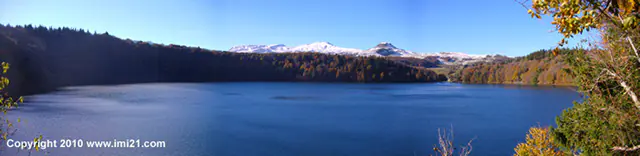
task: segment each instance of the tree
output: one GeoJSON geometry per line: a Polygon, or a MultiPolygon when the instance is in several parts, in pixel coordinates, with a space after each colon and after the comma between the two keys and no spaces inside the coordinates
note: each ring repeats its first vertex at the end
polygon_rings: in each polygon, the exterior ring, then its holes
{"type": "Polygon", "coordinates": [[[558,151],[559,147],[556,144],[549,131],[549,128],[531,127],[526,137],[526,143],[519,143],[515,149],[514,148],[515,152],[514,156],[564,156],[564,152],[558,151]]]}
{"type": "MultiPolygon", "coordinates": [[[[539,18],[543,15],[550,15],[553,19],[552,23],[564,38],[559,42],[559,46],[566,44],[568,39],[583,32],[592,30],[600,32],[600,42],[593,41],[589,43],[589,49],[571,53],[564,59],[571,67],[569,71],[581,93],[585,94],[583,102],[575,102],[573,107],[564,111],[556,120],[558,127],[550,129],[556,141],[566,153],[575,153],[589,155],[640,155],[640,103],[637,94],[640,89],[640,56],[636,47],[640,38],[639,19],[640,4],[633,0],[534,0],[528,13],[533,17],[539,18]]],[[[557,47],[552,54],[557,55],[559,51],[557,47]]]]}
{"type": "MultiPolygon", "coordinates": [[[[1,64],[2,71],[2,75],[0,75],[0,93],[2,96],[0,99],[0,109],[3,114],[0,118],[1,122],[0,123],[0,134],[1,136],[0,141],[3,142],[7,140],[9,136],[13,135],[17,130],[14,126],[13,122],[8,120],[6,117],[6,115],[10,109],[17,107],[21,103],[23,103],[23,97],[19,97],[16,99],[10,96],[5,89],[9,84],[10,82],[6,75],[9,68],[9,63],[3,62],[1,64]]],[[[42,136],[41,136],[33,140],[36,141],[42,139],[42,136]]],[[[16,122],[20,122],[20,118],[18,118],[16,122]]],[[[34,149],[39,150],[38,145],[34,149]]]]}

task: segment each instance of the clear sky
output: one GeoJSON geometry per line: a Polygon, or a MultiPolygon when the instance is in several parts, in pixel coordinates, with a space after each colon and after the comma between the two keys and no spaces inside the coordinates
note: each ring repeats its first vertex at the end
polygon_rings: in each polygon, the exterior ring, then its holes
{"type": "Polygon", "coordinates": [[[180,44],[220,50],[227,50],[234,45],[249,44],[284,44],[292,46],[319,41],[327,41],[337,46],[352,48],[368,49],[380,42],[391,42],[397,47],[417,52],[464,52],[474,54],[504,54],[510,56],[520,56],[539,49],[552,48],[562,37],[555,32],[548,18],[541,20],[531,19],[524,8],[513,0],[208,0],[94,0],[0,0],[0,24],[29,24],[59,27],[63,26],[86,29],[99,32],[107,32],[118,37],[169,44],[180,44]]]}

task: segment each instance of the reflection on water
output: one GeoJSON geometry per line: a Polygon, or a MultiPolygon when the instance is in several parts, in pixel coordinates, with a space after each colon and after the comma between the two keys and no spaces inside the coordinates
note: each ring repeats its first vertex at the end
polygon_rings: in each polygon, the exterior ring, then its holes
{"type": "MultiPolygon", "coordinates": [[[[69,87],[58,92],[28,97],[25,105],[10,113],[11,118],[20,117],[24,122],[18,124],[19,131],[11,138],[28,140],[41,133],[47,139],[64,139],[103,140],[124,139],[165,140],[168,147],[159,149],[106,149],[102,148],[46,149],[52,155],[220,155],[224,156],[267,155],[281,156],[286,155],[428,155],[432,153],[431,149],[437,142],[437,128],[454,127],[457,142],[464,143],[475,136],[473,155],[510,155],[517,142],[523,141],[528,127],[539,124],[544,125],[553,124],[554,118],[563,109],[571,106],[571,101],[579,99],[578,94],[569,88],[559,87],[525,87],[494,85],[468,85],[444,83],[426,84],[371,84],[319,83],[213,83],[209,84],[149,84],[105,86],[69,87]]],[[[41,151],[31,155],[44,155],[41,151]]],[[[18,150],[10,149],[6,152],[13,152],[18,150]]]]}

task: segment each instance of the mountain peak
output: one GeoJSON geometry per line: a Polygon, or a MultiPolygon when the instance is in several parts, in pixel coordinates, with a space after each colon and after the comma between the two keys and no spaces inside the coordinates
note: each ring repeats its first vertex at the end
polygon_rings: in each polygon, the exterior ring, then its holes
{"type": "Polygon", "coordinates": [[[255,52],[259,53],[276,52],[284,52],[289,50],[290,49],[283,44],[272,44],[270,45],[243,45],[235,46],[228,50],[228,51],[239,52],[255,52]]]}
{"type": "Polygon", "coordinates": [[[287,45],[282,44],[272,44],[267,46],[272,47],[283,47],[287,45]]]}
{"type": "Polygon", "coordinates": [[[414,57],[418,55],[414,53],[406,50],[395,47],[395,46],[388,42],[382,42],[367,51],[369,51],[384,56],[403,56],[414,57]]]}
{"type": "Polygon", "coordinates": [[[379,43],[376,47],[385,48],[396,48],[395,46],[388,42],[383,42],[379,43]]]}
{"type": "Polygon", "coordinates": [[[335,46],[333,44],[329,42],[324,41],[322,42],[314,42],[308,45],[324,45],[335,46]]]}

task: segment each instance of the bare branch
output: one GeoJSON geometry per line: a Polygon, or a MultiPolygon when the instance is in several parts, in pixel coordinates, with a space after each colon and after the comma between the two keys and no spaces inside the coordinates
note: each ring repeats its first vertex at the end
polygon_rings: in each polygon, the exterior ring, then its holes
{"type": "Polygon", "coordinates": [[[461,149],[459,153],[460,156],[466,156],[470,155],[470,154],[472,150],[473,149],[471,144],[474,139],[475,141],[475,138],[471,139],[467,144],[467,146],[461,148],[461,149]]]}
{"type": "Polygon", "coordinates": [[[636,58],[640,64],[640,54],[639,56],[638,51],[635,46],[633,42],[629,36],[627,35],[626,39],[627,39],[631,46],[633,50],[635,55],[636,55],[636,58]]]}
{"type": "Polygon", "coordinates": [[[638,99],[637,95],[633,91],[630,86],[628,86],[626,82],[619,76],[615,73],[607,69],[602,69],[605,71],[610,75],[616,78],[622,87],[625,89],[627,95],[628,94],[630,96],[633,101],[635,106],[639,109],[640,109],[640,102],[638,99]]]}
{"type": "Polygon", "coordinates": [[[526,4],[528,1],[529,0],[525,0],[521,2],[517,0],[513,0],[517,3],[518,3],[523,7],[528,10],[530,9],[526,6],[526,4]]]}
{"type": "Polygon", "coordinates": [[[630,152],[635,151],[639,149],[640,149],[640,145],[636,145],[638,146],[628,147],[623,147],[617,146],[612,148],[613,151],[624,152],[630,152]]]}
{"type": "MultiPolygon", "coordinates": [[[[640,64],[640,54],[639,56],[638,51],[635,46],[632,40],[628,34],[626,35],[625,35],[627,40],[631,46],[633,51],[636,56],[636,58],[640,64]]],[[[624,24],[624,19],[618,14],[617,16],[622,24],[623,22],[624,24]]]]}
{"type": "Polygon", "coordinates": [[[441,153],[442,156],[452,156],[453,154],[454,149],[453,142],[453,131],[450,129],[451,132],[447,133],[447,130],[445,129],[442,130],[438,129],[438,137],[440,148],[439,146],[438,152],[441,153]]]}
{"type": "MultiPolygon", "coordinates": [[[[447,130],[448,129],[438,129],[438,141],[439,147],[434,145],[434,151],[435,151],[441,156],[453,156],[455,151],[456,151],[456,148],[453,141],[454,139],[453,126],[451,126],[451,128],[447,130]]],[[[467,156],[471,154],[472,148],[471,144],[475,137],[468,142],[466,146],[462,146],[458,152],[459,156],[467,156]]]]}

